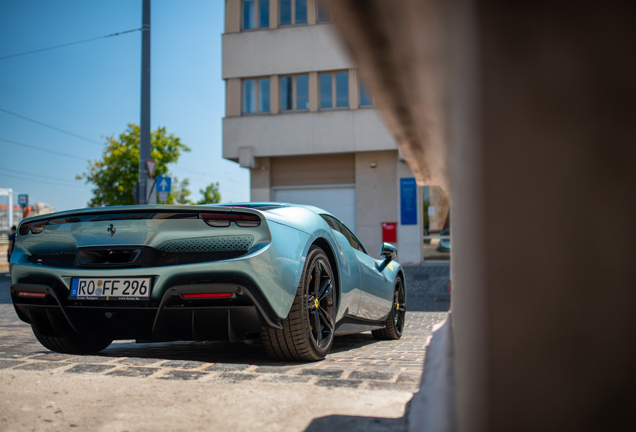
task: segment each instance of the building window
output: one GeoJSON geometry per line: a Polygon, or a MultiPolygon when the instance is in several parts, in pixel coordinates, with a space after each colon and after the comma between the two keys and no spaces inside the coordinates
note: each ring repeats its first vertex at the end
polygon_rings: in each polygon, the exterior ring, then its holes
{"type": "Polygon", "coordinates": [[[371,95],[364,84],[361,79],[359,80],[360,86],[360,106],[373,106],[374,104],[373,100],[371,95]]]}
{"type": "Polygon", "coordinates": [[[307,0],[280,0],[280,26],[306,24],[307,22],[307,0]]]}
{"type": "Polygon", "coordinates": [[[349,107],[348,72],[334,72],[332,73],[320,73],[320,108],[324,109],[344,107],[349,107]]]}
{"type": "Polygon", "coordinates": [[[317,3],[317,14],[318,22],[320,23],[325,22],[329,22],[330,20],[330,14],[324,3],[324,0],[317,0],[316,5],[317,3]]]}
{"type": "Polygon", "coordinates": [[[287,76],[281,77],[281,111],[304,110],[309,110],[308,85],[308,75],[303,75],[287,76]]]}
{"type": "Polygon", "coordinates": [[[269,27],[269,0],[243,0],[243,29],[265,28],[269,27]]]}
{"type": "Polygon", "coordinates": [[[249,79],[243,80],[243,114],[261,113],[270,112],[270,83],[269,78],[259,78],[257,79],[249,79]]]}

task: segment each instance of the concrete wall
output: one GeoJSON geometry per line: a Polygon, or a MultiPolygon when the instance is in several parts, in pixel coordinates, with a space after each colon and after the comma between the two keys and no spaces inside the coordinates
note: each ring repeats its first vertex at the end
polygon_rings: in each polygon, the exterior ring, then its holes
{"type": "Polygon", "coordinates": [[[361,151],[396,150],[396,145],[384,123],[375,109],[361,109],[353,110],[342,110],[233,117],[223,119],[223,158],[238,160],[239,147],[254,146],[254,156],[278,156],[341,153],[351,153],[361,151]]]}
{"type": "Polygon", "coordinates": [[[271,158],[265,157],[255,158],[256,166],[257,168],[250,170],[250,190],[251,192],[250,201],[255,202],[266,202],[271,201],[271,158]]]}
{"type": "Polygon", "coordinates": [[[381,222],[398,222],[398,206],[399,198],[395,192],[395,180],[397,176],[397,150],[391,151],[355,153],[355,162],[356,204],[356,237],[360,240],[367,251],[373,258],[379,258],[382,241],[381,222]],[[372,160],[376,165],[375,169],[370,166],[372,160]]]}
{"type": "Polygon", "coordinates": [[[273,75],[317,71],[324,71],[354,68],[354,65],[335,33],[332,24],[319,24],[273,29],[264,29],[245,31],[238,33],[227,33],[222,36],[222,79],[273,75]]]}

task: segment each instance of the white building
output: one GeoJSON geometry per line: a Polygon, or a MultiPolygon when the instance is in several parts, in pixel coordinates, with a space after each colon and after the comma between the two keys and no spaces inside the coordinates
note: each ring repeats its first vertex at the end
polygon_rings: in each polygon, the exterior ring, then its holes
{"type": "Polygon", "coordinates": [[[225,29],[222,40],[222,75],[226,83],[226,115],[223,121],[223,156],[251,169],[251,201],[277,201],[316,205],[330,211],[352,230],[372,256],[378,257],[383,237],[383,223],[397,223],[398,258],[402,264],[419,264],[422,260],[422,206],[421,193],[406,163],[400,159],[396,144],[373,105],[372,97],[364,89],[356,68],[337,36],[326,12],[320,8],[316,0],[226,0],[225,29]]]}

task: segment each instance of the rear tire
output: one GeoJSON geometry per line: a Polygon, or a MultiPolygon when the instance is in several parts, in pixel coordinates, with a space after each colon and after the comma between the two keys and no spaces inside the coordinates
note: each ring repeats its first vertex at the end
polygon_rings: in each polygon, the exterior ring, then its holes
{"type": "Polygon", "coordinates": [[[55,352],[67,354],[94,354],[108,347],[112,342],[112,340],[104,339],[90,339],[79,336],[47,336],[38,332],[36,328],[32,326],[33,333],[39,342],[46,348],[55,352]]]}
{"type": "Polygon", "coordinates": [[[295,298],[288,316],[282,322],[282,330],[267,328],[261,332],[261,338],[269,355],[277,359],[293,361],[316,361],[324,359],[331,348],[334,336],[335,314],[335,284],[334,277],[328,257],[320,247],[312,246],[309,251],[295,298]]]}
{"type": "Polygon", "coordinates": [[[385,329],[371,331],[375,339],[382,340],[396,340],[401,338],[404,330],[406,305],[405,302],[405,296],[403,283],[401,278],[399,276],[396,281],[393,299],[393,303],[391,311],[384,322],[385,329]]]}

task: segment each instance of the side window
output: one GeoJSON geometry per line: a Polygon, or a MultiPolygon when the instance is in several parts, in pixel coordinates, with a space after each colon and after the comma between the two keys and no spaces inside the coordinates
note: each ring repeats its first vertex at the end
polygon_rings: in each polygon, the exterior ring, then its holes
{"type": "Polygon", "coordinates": [[[349,229],[336,219],[330,216],[326,215],[321,215],[331,228],[342,233],[348,241],[350,243],[351,247],[365,253],[367,253],[362,245],[355,236],[349,229]]]}
{"type": "Polygon", "coordinates": [[[336,231],[340,231],[333,219],[330,217],[325,215],[321,215],[321,216],[327,223],[330,227],[332,229],[336,231]]]}
{"type": "Polygon", "coordinates": [[[353,248],[365,253],[366,255],[366,251],[362,245],[351,231],[347,229],[344,225],[340,224],[342,228],[343,232],[343,233],[353,248]]]}

